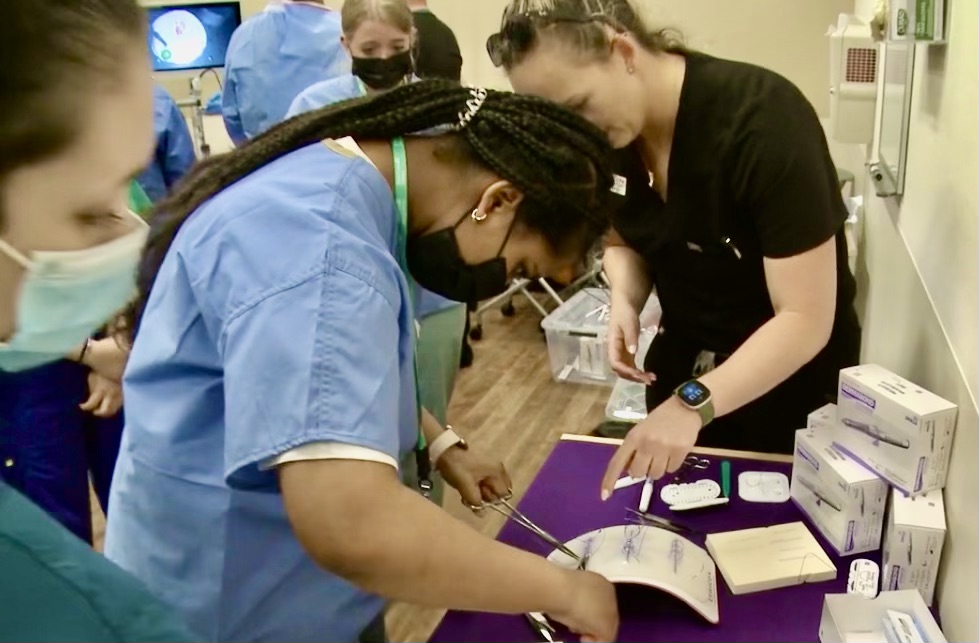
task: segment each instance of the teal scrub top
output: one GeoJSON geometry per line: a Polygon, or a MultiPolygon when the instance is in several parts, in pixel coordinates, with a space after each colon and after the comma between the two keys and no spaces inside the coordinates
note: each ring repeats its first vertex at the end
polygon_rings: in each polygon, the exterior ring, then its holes
{"type": "Polygon", "coordinates": [[[42,641],[81,642],[137,641],[184,642],[198,640],[190,635],[172,610],[167,609],[138,581],[102,556],[9,486],[0,482],[0,641],[21,642],[42,641]]]}

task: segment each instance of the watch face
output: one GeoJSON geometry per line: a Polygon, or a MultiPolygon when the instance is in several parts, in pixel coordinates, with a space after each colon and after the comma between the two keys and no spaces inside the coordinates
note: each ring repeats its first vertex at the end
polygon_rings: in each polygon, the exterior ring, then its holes
{"type": "Polygon", "coordinates": [[[677,394],[684,403],[692,407],[697,407],[703,404],[709,400],[710,396],[709,390],[697,381],[689,381],[681,386],[677,391],[677,394]]]}

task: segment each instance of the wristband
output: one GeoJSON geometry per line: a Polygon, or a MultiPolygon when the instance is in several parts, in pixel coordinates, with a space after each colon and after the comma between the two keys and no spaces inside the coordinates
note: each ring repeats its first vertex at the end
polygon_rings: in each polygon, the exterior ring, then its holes
{"type": "Polygon", "coordinates": [[[429,444],[429,455],[432,466],[436,467],[439,460],[450,447],[457,446],[464,449],[468,448],[466,441],[453,431],[450,426],[445,431],[429,444]]]}

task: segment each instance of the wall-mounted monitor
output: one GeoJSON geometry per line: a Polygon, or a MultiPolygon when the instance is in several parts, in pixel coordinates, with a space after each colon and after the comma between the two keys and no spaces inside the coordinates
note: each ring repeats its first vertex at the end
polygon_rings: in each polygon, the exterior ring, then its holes
{"type": "Polygon", "coordinates": [[[239,1],[160,6],[147,8],[149,22],[148,43],[154,72],[197,70],[224,66],[228,45],[234,31],[242,23],[239,1]]]}

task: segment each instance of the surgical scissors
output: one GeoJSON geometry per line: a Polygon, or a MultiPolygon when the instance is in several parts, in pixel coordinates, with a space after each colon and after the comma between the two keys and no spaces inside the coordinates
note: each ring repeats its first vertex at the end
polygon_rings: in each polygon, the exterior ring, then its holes
{"type": "Polygon", "coordinates": [[[512,520],[519,525],[530,531],[545,542],[576,561],[579,569],[584,569],[588,559],[576,553],[552,535],[538,526],[510,503],[507,496],[498,499],[479,506],[470,506],[474,512],[478,512],[485,508],[489,508],[512,520]]]}
{"type": "Polygon", "coordinates": [[[695,455],[689,455],[684,461],[684,462],[676,472],[672,481],[674,483],[679,482],[691,469],[696,470],[706,470],[710,464],[710,460],[706,458],[700,458],[695,455]]]}

